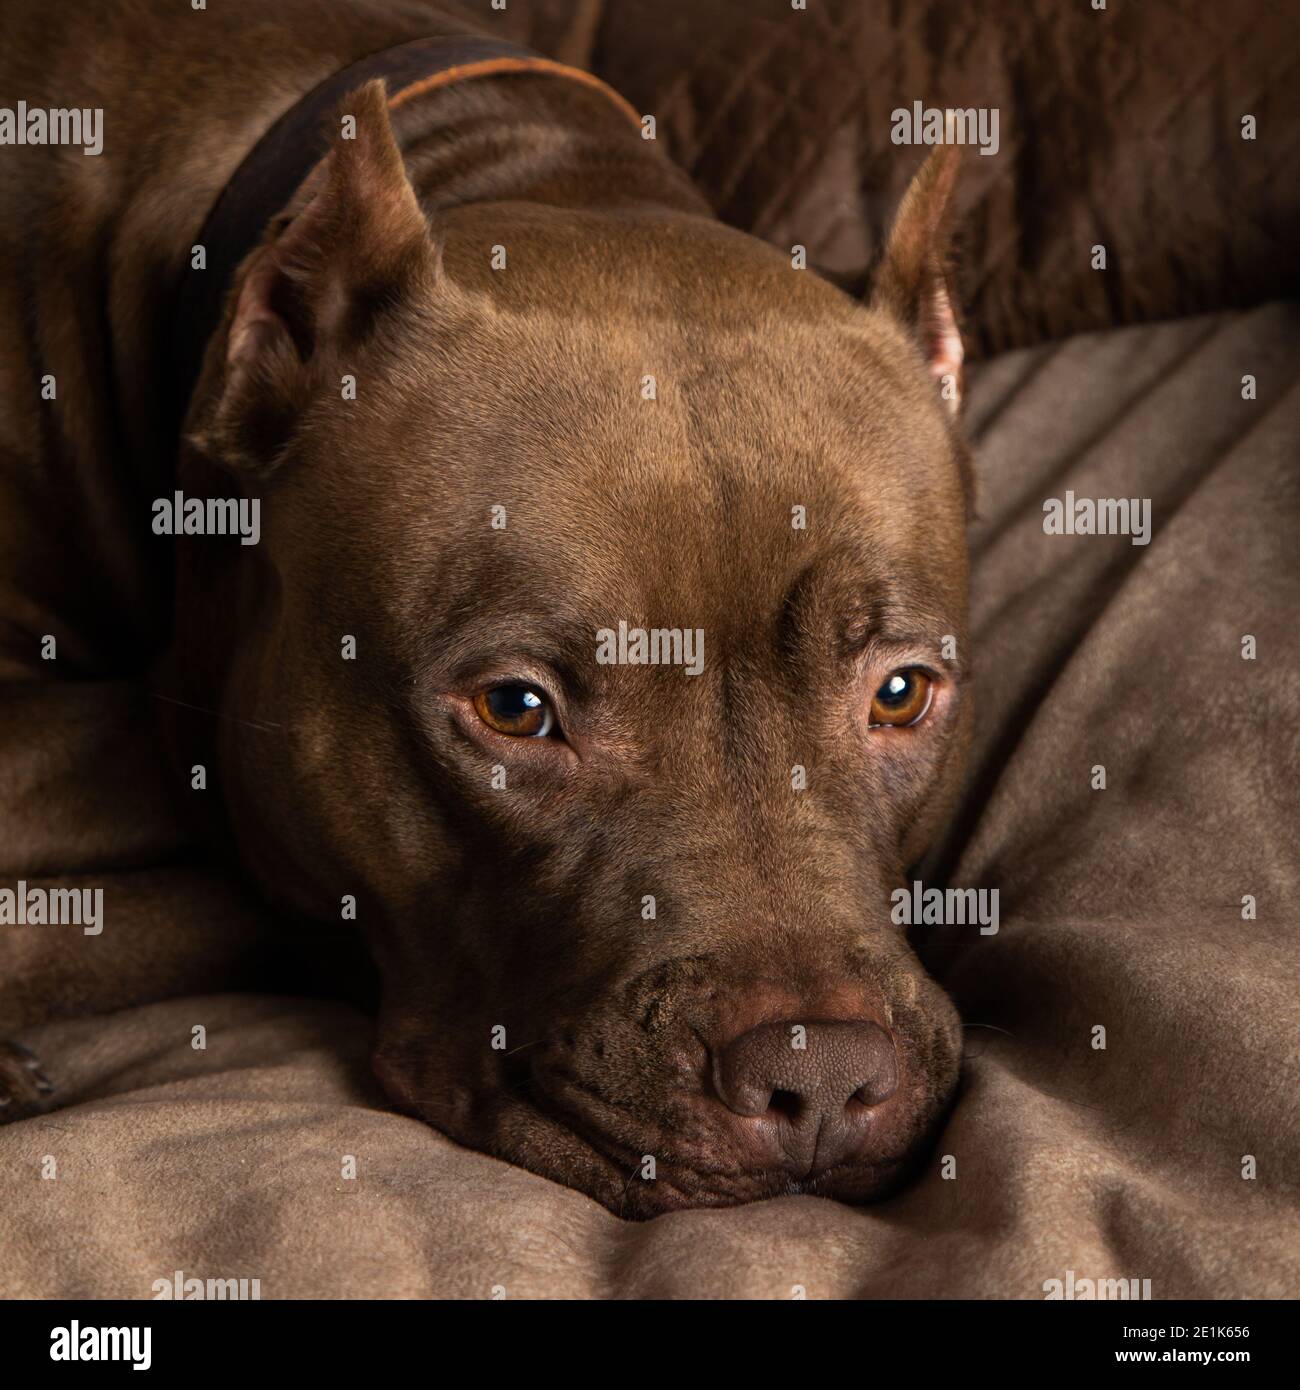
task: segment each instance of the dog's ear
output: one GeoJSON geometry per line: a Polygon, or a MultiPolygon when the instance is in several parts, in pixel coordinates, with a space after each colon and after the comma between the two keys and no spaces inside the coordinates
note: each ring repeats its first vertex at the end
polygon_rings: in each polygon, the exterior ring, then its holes
{"type": "Polygon", "coordinates": [[[948,261],[953,192],[961,155],[955,146],[940,146],[931,153],[910,184],[901,203],[872,284],[869,303],[899,318],[919,343],[945,403],[955,414],[961,402],[963,349],[955,311],[948,261]]]}
{"type": "Polygon", "coordinates": [[[437,281],[440,259],[408,178],[390,126],[384,84],[374,80],[342,102],[339,127],[344,133],[311,178],[315,191],[296,215],[277,226],[249,260],[232,313],[214,406],[190,438],[216,460],[241,467],[268,468],[281,453],[313,389],[348,370],[347,350],[368,337],[384,308],[437,281]]]}

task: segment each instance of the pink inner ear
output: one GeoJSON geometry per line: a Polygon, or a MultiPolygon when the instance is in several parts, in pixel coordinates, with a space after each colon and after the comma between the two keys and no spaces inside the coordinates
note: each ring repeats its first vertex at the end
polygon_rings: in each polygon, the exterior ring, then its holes
{"type": "Polygon", "coordinates": [[[928,294],[923,313],[924,342],[931,374],[938,385],[943,386],[945,377],[951,377],[953,389],[945,398],[945,402],[953,412],[959,407],[962,389],[962,368],[964,357],[962,341],[945,282],[941,274],[936,274],[933,290],[928,294]]]}

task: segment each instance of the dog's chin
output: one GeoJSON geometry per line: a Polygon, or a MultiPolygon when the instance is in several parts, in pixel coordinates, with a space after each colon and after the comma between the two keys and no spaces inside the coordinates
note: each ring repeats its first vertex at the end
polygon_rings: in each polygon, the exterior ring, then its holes
{"type": "Polygon", "coordinates": [[[846,1165],[799,1181],[784,1169],[754,1172],[702,1172],[677,1164],[657,1163],[653,1178],[644,1175],[641,1164],[613,1157],[604,1141],[586,1138],[573,1127],[523,1099],[507,1093],[480,1100],[475,1108],[486,1123],[463,1128],[417,1110],[419,1117],[465,1147],[483,1152],[587,1195],[624,1220],[647,1220],[666,1213],[691,1209],[731,1207],[784,1196],[814,1195],[856,1205],[877,1200],[896,1190],[906,1178],[910,1164],[896,1163],[884,1166],[846,1165]]]}
{"type": "Polygon", "coordinates": [[[790,1195],[814,1195],[856,1205],[884,1198],[906,1181],[914,1165],[905,1159],[881,1164],[850,1163],[801,1179],[782,1169],[751,1171],[657,1161],[652,1177],[643,1169],[643,1159],[630,1147],[606,1135],[586,1132],[580,1116],[567,1114],[543,1095],[532,1098],[509,1085],[472,1090],[463,1085],[437,1086],[414,1084],[380,1054],[375,1059],[376,1073],[395,1104],[466,1148],[487,1154],[584,1194],[623,1219],[642,1220],[686,1209],[730,1207],[790,1195]]]}

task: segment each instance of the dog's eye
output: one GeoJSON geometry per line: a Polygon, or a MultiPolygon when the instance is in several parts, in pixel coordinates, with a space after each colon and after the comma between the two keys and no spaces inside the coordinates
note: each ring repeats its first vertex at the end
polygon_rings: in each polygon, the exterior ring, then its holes
{"type": "Polygon", "coordinates": [[[912,667],[898,670],[890,674],[876,692],[870,704],[869,727],[889,726],[900,727],[918,723],[928,712],[932,698],[933,682],[927,673],[919,668],[912,667]]]}
{"type": "Polygon", "coordinates": [[[554,711],[546,695],[535,687],[523,684],[506,684],[480,691],[474,698],[474,708],[483,722],[498,733],[515,737],[538,738],[548,736],[555,727],[554,711]]]}

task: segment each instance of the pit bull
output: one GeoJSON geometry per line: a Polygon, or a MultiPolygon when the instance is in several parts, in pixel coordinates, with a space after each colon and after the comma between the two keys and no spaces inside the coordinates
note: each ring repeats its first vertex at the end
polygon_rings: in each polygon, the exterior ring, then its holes
{"type": "MultiPolygon", "coordinates": [[[[363,941],[380,983],[374,1068],[390,1101],[458,1141],[577,1188],[628,1218],[800,1192],[859,1202],[890,1192],[924,1156],[959,1077],[957,1012],[890,919],[890,901],[953,807],[969,734],[966,525],[970,474],[957,420],[962,356],[945,261],[956,152],[931,153],[900,206],[865,300],[856,300],[779,249],[719,223],[634,110],[590,77],[503,47],[468,50],[403,16],[319,19],[312,5],[287,4],[256,29],[237,5],[179,18],[176,6],[107,4],[84,18],[79,44],[12,19],[27,105],[103,108],[103,154],[0,151],[8,188],[8,321],[6,429],[25,468],[73,480],[89,617],[64,632],[75,672],[135,671],[159,692],[179,800],[205,807],[203,832],[251,884],[256,906],[208,893],[180,931],[171,907],[115,921],[111,890],[92,973],[28,942],[0,993],[0,1031],[235,981],[234,957],[273,921],[328,926],[363,941]],[[258,535],[150,532],[153,502],[178,497],[258,506],[258,535]],[[94,642],[99,601],[168,620],[170,638],[153,651],[147,634],[107,659],[94,642]],[[146,81],[121,55],[165,50],[146,81]],[[44,375],[57,378],[57,403],[40,404],[44,375]]],[[[13,1117],[57,1102],[57,1058],[34,1058],[16,1037],[0,1061],[0,1099],[13,1117]]],[[[9,675],[54,680],[34,656],[54,598],[10,614],[9,675]]]]}

